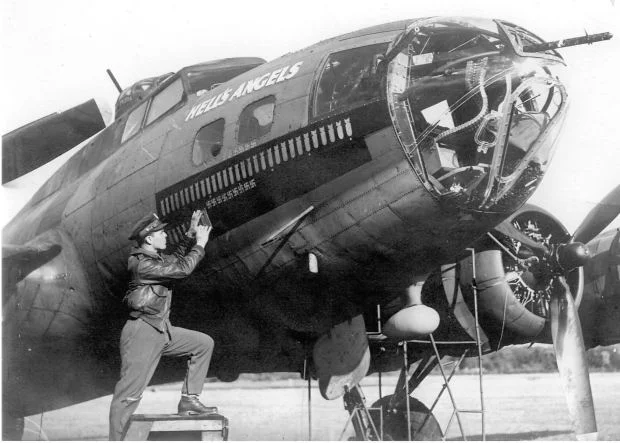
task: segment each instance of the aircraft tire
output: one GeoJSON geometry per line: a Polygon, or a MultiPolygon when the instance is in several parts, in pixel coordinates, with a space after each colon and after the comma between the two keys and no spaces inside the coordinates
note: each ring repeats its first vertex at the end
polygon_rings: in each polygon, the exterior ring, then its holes
{"type": "MultiPolygon", "coordinates": [[[[416,399],[409,397],[411,431],[412,441],[436,441],[442,439],[442,433],[439,425],[435,417],[432,413],[423,403],[416,399]]],[[[396,408],[392,410],[388,410],[388,406],[392,395],[388,395],[373,403],[372,408],[383,408],[383,440],[401,441],[408,439],[407,427],[406,406],[404,402],[396,408]]],[[[381,422],[380,417],[380,411],[371,409],[370,413],[377,428],[377,431],[381,432],[378,428],[381,422]]]]}

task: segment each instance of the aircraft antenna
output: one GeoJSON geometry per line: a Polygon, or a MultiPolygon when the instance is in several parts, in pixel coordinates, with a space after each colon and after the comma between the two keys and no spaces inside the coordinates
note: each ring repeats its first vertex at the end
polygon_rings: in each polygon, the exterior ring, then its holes
{"type": "Polygon", "coordinates": [[[120,94],[122,91],[122,89],[118,82],[113,74],[110,69],[107,69],[106,71],[109,76],[117,89],[120,94]]]}

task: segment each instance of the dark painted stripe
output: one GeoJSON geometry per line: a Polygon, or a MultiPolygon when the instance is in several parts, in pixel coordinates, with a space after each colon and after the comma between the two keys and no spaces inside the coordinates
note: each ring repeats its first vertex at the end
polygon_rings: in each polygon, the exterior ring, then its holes
{"type": "Polygon", "coordinates": [[[376,102],[360,108],[324,119],[287,135],[270,141],[211,167],[158,192],[156,196],[157,209],[161,207],[160,201],[188,193],[196,184],[203,181],[211,184],[208,197],[196,193],[196,200],[188,201],[181,207],[170,207],[171,211],[165,214],[160,212],[161,217],[173,229],[187,221],[194,209],[207,207],[216,236],[243,224],[348,172],[370,161],[371,157],[364,140],[365,135],[390,125],[390,118],[385,102],[376,102]],[[235,180],[238,176],[236,170],[240,170],[241,180],[235,180]]]}

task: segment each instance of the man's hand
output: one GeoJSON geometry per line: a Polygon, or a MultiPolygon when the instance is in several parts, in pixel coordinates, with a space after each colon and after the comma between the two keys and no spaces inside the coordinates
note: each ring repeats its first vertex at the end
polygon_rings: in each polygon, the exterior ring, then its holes
{"type": "Polygon", "coordinates": [[[196,233],[196,228],[200,219],[201,215],[201,211],[199,210],[195,210],[192,215],[191,218],[190,226],[187,232],[186,233],[187,236],[192,238],[195,237],[196,233]]]}
{"type": "Polygon", "coordinates": [[[209,239],[209,236],[212,229],[212,226],[204,226],[200,225],[195,227],[196,239],[196,243],[204,248],[209,239]]]}

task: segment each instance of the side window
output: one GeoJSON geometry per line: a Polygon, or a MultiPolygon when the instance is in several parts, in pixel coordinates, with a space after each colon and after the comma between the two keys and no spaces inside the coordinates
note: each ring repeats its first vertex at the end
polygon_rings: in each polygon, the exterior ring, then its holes
{"type": "Polygon", "coordinates": [[[184,91],[181,78],[178,78],[155,96],[153,98],[148,114],[146,124],[149,124],[167,112],[182,100],[184,91]]]}
{"type": "Polygon", "coordinates": [[[313,105],[313,117],[346,109],[379,98],[381,94],[380,79],[377,70],[378,58],[384,54],[388,44],[382,43],[343,51],[331,54],[323,67],[316,89],[313,105]]]}
{"type": "Polygon", "coordinates": [[[145,112],[146,106],[148,102],[145,102],[137,108],[132,111],[129,115],[126,122],[121,140],[121,143],[123,143],[127,140],[135,135],[140,129],[143,118],[145,112]]]}
{"type": "Polygon", "coordinates": [[[193,165],[199,166],[208,160],[211,156],[216,157],[222,149],[225,120],[223,119],[219,119],[203,127],[198,132],[193,143],[192,158],[193,165]]]}
{"type": "Polygon", "coordinates": [[[238,143],[246,143],[259,138],[269,133],[274,120],[275,96],[272,95],[250,104],[243,110],[239,118],[238,135],[238,143]]]}

